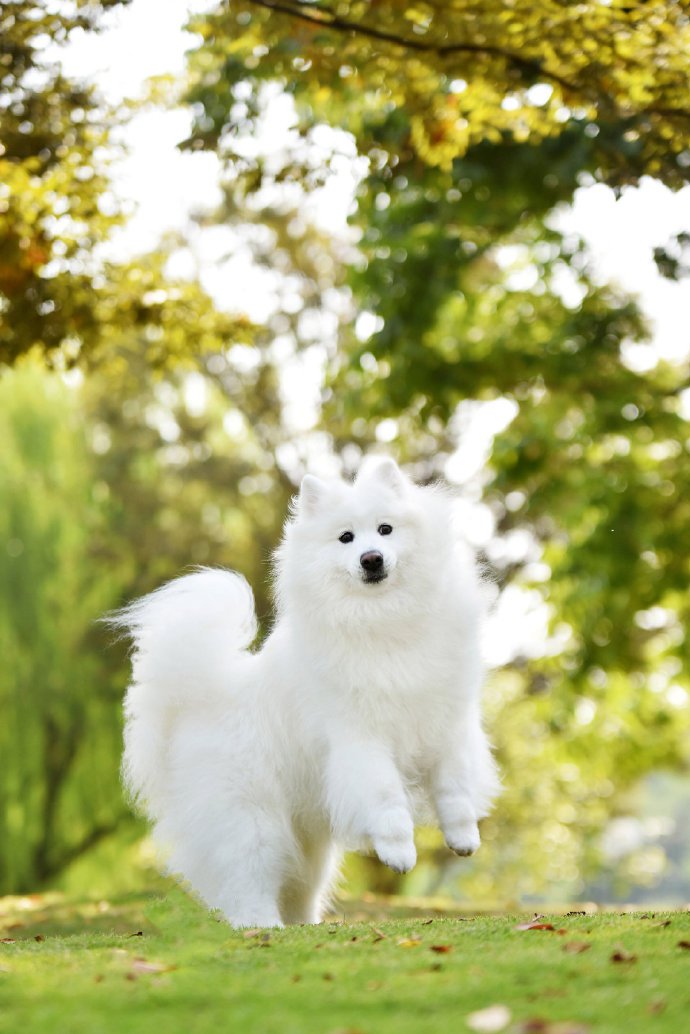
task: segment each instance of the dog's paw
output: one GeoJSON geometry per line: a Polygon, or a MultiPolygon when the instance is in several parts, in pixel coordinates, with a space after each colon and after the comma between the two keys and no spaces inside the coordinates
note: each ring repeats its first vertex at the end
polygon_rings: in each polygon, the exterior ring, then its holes
{"type": "Polygon", "coordinates": [[[396,873],[406,873],[416,865],[416,850],[414,842],[410,837],[381,837],[374,840],[374,849],[379,859],[396,873]]]}
{"type": "Polygon", "coordinates": [[[372,838],[373,846],[376,854],[381,861],[396,872],[403,873],[413,868],[416,863],[416,849],[414,844],[413,833],[414,829],[412,819],[408,813],[401,809],[389,812],[380,823],[377,832],[372,838]]]}
{"type": "Polygon", "coordinates": [[[450,828],[444,830],[446,842],[450,849],[460,856],[468,856],[473,854],[480,846],[480,837],[477,823],[473,821],[465,821],[467,822],[456,823],[450,828]]]}

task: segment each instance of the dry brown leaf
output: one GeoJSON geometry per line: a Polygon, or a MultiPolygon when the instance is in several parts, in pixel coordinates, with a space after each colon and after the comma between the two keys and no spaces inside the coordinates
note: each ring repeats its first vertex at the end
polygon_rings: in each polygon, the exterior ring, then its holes
{"type": "Polygon", "coordinates": [[[551,924],[532,921],[531,922],[519,924],[513,928],[520,931],[535,930],[543,930],[554,931],[555,927],[551,924]]]}
{"type": "Polygon", "coordinates": [[[585,952],[591,948],[591,943],[582,941],[571,941],[563,944],[563,951],[569,954],[577,954],[585,952]]]}
{"type": "Polygon", "coordinates": [[[430,946],[430,950],[436,953],[441,954],[449,953],[453,951],[453,946],[449,944],[438,944],[430,946]]]}
{"type": "Polygon", "coordinates": [[[174,970],[176,966],[163,963],[150,961],[143,958],[135,958],[132,963],[128,976],[131,974],[137,975],[142,974],[157,974],[174,970]]]}
{"type": "Polygon", "coordinates": [[[681,941],[677,942],[677,946],[683,949],[690,950],[690,941],[686,940],[679,940],[681,941]]]}
{"type": "Polygon", "coordinates": [[[516,1034],[588,1034],[590,1028],[586,1025],[577,1022],[569,1021],[557,1021],[553,1022],[540,1017],[536,1017],[525,1021],[521,1023],[514,1029],[516,1034]]]}
{"type": "Polygon", "coordinates": [[[637,956],[627,951],[626,949],[619,947],[610,955],[610,961],[617,963],[633,963],[637,961],[637,956]]]}

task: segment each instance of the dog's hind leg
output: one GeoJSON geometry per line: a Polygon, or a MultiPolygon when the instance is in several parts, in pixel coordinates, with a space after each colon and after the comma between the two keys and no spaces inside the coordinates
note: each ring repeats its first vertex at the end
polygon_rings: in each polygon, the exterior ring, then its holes
{"type": "Polygon", "coordinates": [[[329,904],[331,891],[337,876],[341,853],[333,845],[330,836],[321,839],[305,841],[302,845],[302,856],[299,860],[298,867],[285,882],[281,894],[281,913],[286,923],[313,924],[321,922],[324,912],[329,904]]]}
{"type": "Polygon", "coordinates": [[[211,909],[219,909],[232,927],[274,927],[283,925],[279,902],[280,890],[287,873],[293,870],[299,852],[291,831],[280,812],[233,802],[224,815],[219,815],[218,801],[207,801],[193,816],[171,815],[157,827],[158,840],[172,846],[168,867],[171,872],[183,875],[211,909]]]}

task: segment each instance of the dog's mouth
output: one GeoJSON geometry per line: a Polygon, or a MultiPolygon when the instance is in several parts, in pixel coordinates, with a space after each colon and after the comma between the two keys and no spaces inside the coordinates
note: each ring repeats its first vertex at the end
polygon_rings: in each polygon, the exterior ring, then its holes
{"type": "Polygon", "coordinates": [[[362,581],[366,584],[375,584],[384,581],[389,575],[385,572],[372,572],[370,573],[365,573],[362,577],[362,581]]]}

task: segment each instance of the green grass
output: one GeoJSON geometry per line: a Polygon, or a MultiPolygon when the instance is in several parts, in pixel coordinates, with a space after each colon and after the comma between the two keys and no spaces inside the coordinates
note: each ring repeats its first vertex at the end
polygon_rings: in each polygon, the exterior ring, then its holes
{"type": "Polygon", "coordinates": [[[677,942],[690,942],[690,912],[546,916],[556,930],[516,930],[516,924],[532,916],[441,914],[429,906],[381,919],[376,904],[349,907],[349,916],[324,925],[250,934],[234,931],[205,912],[177,889],[160,896],[133,895],[118,901],[81,903],[60,896],[0,900],[0,936],[14,941],[0,944],[0,1031],[70,1034],[218,1034],[222,1031],[263,1034],[454,1032],[468,1030],[467,1015],[500,1002],[513,1014],[507,1031],[588,1029],[601,1034],[665,1032],[675,1034],[687,1029],[690,1012],[690,951],[677,942]],[[610,956],[620,950],[636,959],[616,962],[610,956]],[[574,942],[589,946],[578,952],[565,950],[574,942]],[[549,1021],[542,1026],[524,1024],[538,1020],[549,1021]]]}

